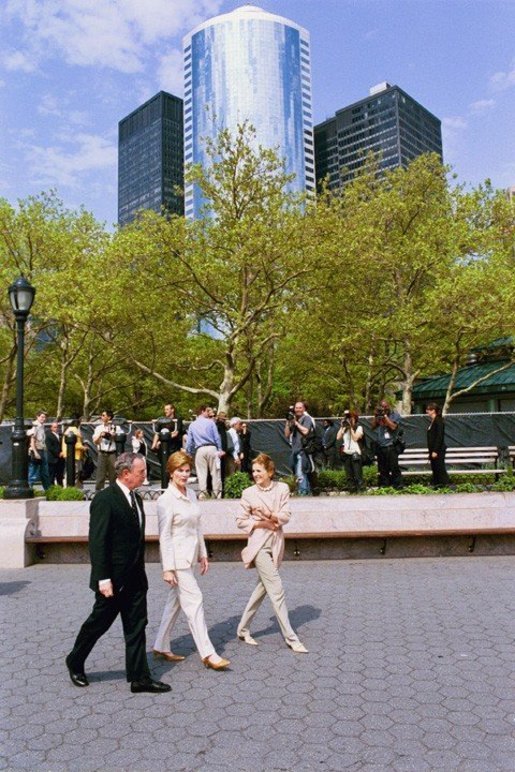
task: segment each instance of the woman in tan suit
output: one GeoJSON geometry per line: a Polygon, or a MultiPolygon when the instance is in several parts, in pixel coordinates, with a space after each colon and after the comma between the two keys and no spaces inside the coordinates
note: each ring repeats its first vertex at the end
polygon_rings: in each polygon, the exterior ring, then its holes
{"type": "Polygon", "coordinates": [[[157,506],[163,580],[171,587],[153,650],[154,657],[172,661],[182,661],[184,657],[174,654],[170,648],[171,632],[181,608],[185,613],[193,639],[205,666],[215,670],[224,670],[231,663],[217,654],[209,637],[204,616],[202,594],[194,575],[194,567],[199,562],[201,576],[208,571],[207,551],[200,527],[200,509],[194,492],[186,487],[192,466],[192,458],[183,451],[177,451],[169,457],[167,465],[170,481],[168,488],[160,498],[157,506]]]}
{"type": "Polygon", "coordinates": [[[300,641],[290,624],[284,591],[278,570],[284,554],[284,537],[282,526],[290,520],[289,500],[290,496],[289,488],[285,483],[274,481],[275,467],[274,463],[268,455],[262,453],[255,458],[252,464],[252,473],[255,485],[243,491],[240,511],[237,517],[237,526],[249,535],[248,543],[242,552],[242,559],[246,568],[256,568],[259,576],[257,585],[244,611],[237,629],[239,639],[250,645],[259,645],[250,634],[250,625],[264,598],[268,595],[279,623],[281,631],[287,645],[296,653],[307,653],[307,649],[300,641]]]}

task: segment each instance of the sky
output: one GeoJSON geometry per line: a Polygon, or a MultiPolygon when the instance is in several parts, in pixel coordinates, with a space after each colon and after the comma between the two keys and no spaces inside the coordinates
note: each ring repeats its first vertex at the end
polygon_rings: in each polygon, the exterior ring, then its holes
{"type": "MultiPolygon", "coordinates": [[[[15,205],[18,200],[53,189],[71,210],[83,206],[110,229],[117,219],[117,122],[162,89],[182,97],[182,37],[200,22],[244,4],[235,0],[2,0],[0,7],[0,196],[15,205]]],[[[399,86],[442,121],[444,161],[451,166],[460,184],[476,186],[488,178],[496,188],[515,187],[515,0],[262,0],[254,5],[290,19],[310,31],[314,122],[320,123],[338,110],[367,96],[371,86],[384,81],[399,86]]]]}

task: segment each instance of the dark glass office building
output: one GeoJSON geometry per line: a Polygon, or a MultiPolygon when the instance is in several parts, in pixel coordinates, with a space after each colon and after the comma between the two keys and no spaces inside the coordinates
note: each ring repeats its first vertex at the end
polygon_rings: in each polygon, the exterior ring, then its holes
{"type": "Polygon", "coordinates": [[[327,178],[331,190],[342,187],[354,177],[369,153],[379,154],[379,166],[385,170],[401,166],[406,167],[412,159],[425,152],[437,152],[442,159],[441,121],[418,103],[398,86],[383,83],[370,90],[369,97],[337,111],[335,116],[315,126],[315,160],[317,185],[327,178]]]}
{"type": "Polygon", "coordinates": [[[184,183],[183,132],[183,100],[164,91],[160,92],[119,122],[118,165],[118,224],[124,225],[132,221],[139,210],[148,208],[160,213],[164,208],[170,212],[183,215],[184,209],[184,198],[175,191],[177,186],[182,192],[184,183]]]}

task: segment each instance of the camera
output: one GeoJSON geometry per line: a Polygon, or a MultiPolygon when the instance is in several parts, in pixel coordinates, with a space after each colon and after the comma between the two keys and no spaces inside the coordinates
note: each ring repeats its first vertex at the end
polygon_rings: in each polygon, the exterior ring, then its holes
{"type": "Polygon", "coordinates": [[[343,416],[341,420],[341,426],[349,426],[351,423],[351,419],[350,412],[349,410],[345,410],[343,414],[343,416]]]}
{"type": "Polygon", "coordinates": [[[286,414],[286,419],[287,421],[291,421],[295,419],[294,406],[290,405],[286,414]]]}

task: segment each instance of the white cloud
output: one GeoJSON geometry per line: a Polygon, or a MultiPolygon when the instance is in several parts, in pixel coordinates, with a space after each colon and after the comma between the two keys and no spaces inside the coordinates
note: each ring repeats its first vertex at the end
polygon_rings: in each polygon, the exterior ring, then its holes
{"type": "Polygon", "coordinates": [[[182,51],[175,49],[170,51],[161,57],[158,69],[157,76],[160,89],[170,92],[175,95],[182,97],[183,93],[183,58],[182,51]]]}
{"type": "Polygon", "coordinates": [[[117,145],[100,136],[83,133],[78,133],[68,137],[63,135],[61,139],[67,146],[62,145],[50,147],[24,144],[20,148],[24,153],[27,163],[32,170],[34,183],[45,186],[67,186],[73,188],[77,188],[84,184],[85,177],[91,172],[112,167],[117,163],[117,145]]]}
{"type": "Polygon", "coordinates": [[[75,126],[86,126],[92,123],[87,112],[78,110],[68,109],[69,102],[67,98],[60,96],[59,98],[51,94],[44,94],[41,99],[37,107],[38,114],[45,116],[54,116],[62,119],[75,126]]]}
{"type": "Polygon", "coordinates": [[[94,0],[6,0],[5,13],[6,19],[18,24],[22,30],[18,51],[4,57],[5,65],[13,69],[34,68],[34,62],[49,56],[62,57],[67,63],[82,66],[105,66],[124,73],[134,73],[142,71],[146,55],[154,54],[156,43],[183,34],[201,21],[217,13],[223,0],[123,0],[94,0]]]}
{"type": "Polygon", "coordinates": [[[481,99],[483,100],[478,100],[470,104],[469,107],[472,113],[482,113],[486,112],[494,107],[496,103],[494,99],[481,99]]]}
{"type": "Polygon", "coordinates": [[[442,125],[446,130],[454,132],[467,128],[467,123],[466,119],[461,116],[451,116],[443,119],[442,125]]]}
{"type": "Polygon", "coordinates": [[[29,55],[20,51],[6,51],[1,57],[1,61],[4,67],[8,71],[19,71],[27,73],[34,72],[37,68],[37,64],[33,57],[29,57],[29,55]]]}
{"type": "Polygon", "coordinates": [[[500,71],[491,76],[490,81],[491,87],[496,91],[501,91],[515,86],[515,62],[511,65],[511,69],[505,72],[504,71],[500,71]]]}

